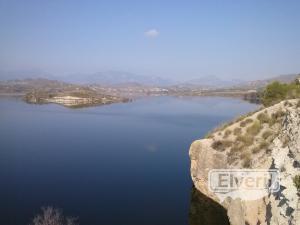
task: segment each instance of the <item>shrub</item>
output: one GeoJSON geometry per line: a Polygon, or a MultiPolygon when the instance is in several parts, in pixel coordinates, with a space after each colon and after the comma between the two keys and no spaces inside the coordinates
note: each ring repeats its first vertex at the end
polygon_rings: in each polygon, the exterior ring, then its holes
{"type": "Polygon", "coordinates": [[[241,155],[241,159],[243,160],[242,165],[244,168],[249,168],[251,165],[251,153],[247,151],[245,153],[244,151],[241,155]]]}
{"type": "Polygon", "coordinates": [[[226,130],[225,130],[224,134],[224,138],[227,138],[232,132],[232,131],[228,129],[226,130]]]}
{"type": "Polygon", "coordinates": [[[214,149],[219,151],[223,151],[227,149],[226,148],[230,147],[232,144],[232,142],[228,140],[216,140],[218,141],[214,141],[211,146],[214,149]]]}
{"type": "Polygon", "coordinates": [[[262,140],[259,144],[259,148],[262,149],[267,149],[269,147],[270,143],[264,140],[262,140]]]}
{"type": "Polygon", "coordinates": [[[293,179],[294,184],[297,189],[298,192],[300,192],[300,175],[296,175],[293,179]]]}
{"type": "Polygon", "coordinates": [[[265,106],[269,106],[284,99],[287,93],[287,86],[286,84],[282,84],[276,81],[268,85],[265,89],[263,93],[262,102],[265,106]]]}
{"type": "Polygon", "coordinates": [[[240,159],[239,158],[239,157],[237,153],[235,152],[230,151],[227,155],[227,160],[228,164],[231,164],[240,159]]]}
{"type": "Polygon", "coordinates": [[[241,135],[237,136],[236,141],[243,143],[245,146],[249,146],[253,144],[254,140],[254,137],[252,135],[246,134],[245,135],[241,135]]]}
{"type": "Polygon", "coordinates": [[[239,161],[239,157],[235,154],[231,155],[232,154],[228,154],[227,157],[227,163],[230,165],[237,161],[238,159],[239,161]]]}
{"type": "Polygon", "coordinates": [[[243,151],[244,149],[244,144],[243,143],[239,143],[234,145],[233,145],[230,150],[231,153],[239,153],[243,151]]]}
{"type": "Polygon", "coordinates": [[[61,211],[52,207],[44,207],[46,208],[42,208],[42,214],[40,214],[34,217],[34,218],[31,225],[76,225],[77,223],[75,218],[69,217],[64,217],[61,211]]]}
{"type": "Polygon", "coordinates": [[[283,148],[287,147],[290,141],[290,138],[286,135],[285,135],[280,138],[280,139],[282,143],[282,146],[283,148]]]}
{"type": "Polygon", "coordinates": [[[248,127],[246,131],[247,131],[247,133],[254,136],[258,134],[260,131],[262,127],[260,122],[259,121],[255,121],[250,127],[248,127]]]}
{"type": "Polygon", "coordinates": [[[233,132],[233,133],[235,136],[240,135],[242,131],[241,128],[237,127],[236,127],[233,132]]]}
{"type": "Polygon", "coordinates": [[[204,138],[207,139],[214,138],[214,135],[211,133],[207,133],[209,134],[206,134],[204,138]]]}
{"type": "Polygon", "coordinates": [[[241,121],[240,123],[240,127],[245,127],[246,125],[245,121],[241,121]]]}
{"type": "Polygon", "coordinates": [[[261,151],[261,150],[262,149],[257,146],[256,146],[251,149],[252,153],[256,154],[257,153],[261,151]]]}
{"type": "Polygon", "coordinates": [[[261,96],[261,100],[264,105],[267,106],[274,104],[286,99],[296,98],[300,98],[300,85],[294,82],[289,84],[282,83],[275,81],[267,86],[263,92],[261,96]]]}
{"type": "Polygon", "coordinates": [[[280,172],[285,172],[286,170],[285,166],[283,165],[281,165],[280,170],[280,172]]]}
{"type": "Polygon", "coordinates": [[[249,118],[248,117],[245,121],[246,124],[252,123],[253,121],[253,119],[249,118]]]}
{"type": "Polygon", "coordinates": [[[257,117],[258,120],[262,123],[270,123],[271,119],[267,113],[259,113],[257,117]]]}
{"type": "Polygon", "coordinates": [[[240,122],[240,126],[243,127],[247,126],[248,124],[253,122],[254,121],[250,118],[247,119],[240,122]]]}
{"type": "Polygon", "coordinates": [[[274,113],[272,113],[271,121],[270,122],[270,126],[274,125],[276,123],[281,123],[283,119],[284,115],[285,117],[285,112],[281,109],[280,109],[274,113]]]}
{"type": "Polygon", "coordinates": [[[267,130],[262,134],[262,138],[266,140],[267,139],[274,134],[273,133],[271,130],[267,130]]]}

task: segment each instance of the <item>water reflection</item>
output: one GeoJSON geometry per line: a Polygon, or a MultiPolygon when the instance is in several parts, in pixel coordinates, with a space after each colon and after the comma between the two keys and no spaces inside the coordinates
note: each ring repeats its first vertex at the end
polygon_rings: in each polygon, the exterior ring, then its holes
{"type": "Polygon", "coordinates": [[[189,225],[229,225],[228,217],[224,208],[201,193],[194,187],[192,187],[191,192],[190,208],[189,215],[189,225]]]}

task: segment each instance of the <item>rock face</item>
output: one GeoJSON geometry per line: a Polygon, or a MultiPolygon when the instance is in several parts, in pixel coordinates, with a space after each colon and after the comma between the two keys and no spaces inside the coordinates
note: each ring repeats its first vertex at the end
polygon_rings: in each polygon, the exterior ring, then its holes
{"type": "Polygon", "coordinates": [[[231,225],[242,225],[246,224],[253,225],[300,225],[300,202],[296,187],[293,182],[293,178],[300,173],[300,109],[298,100],[291,100],[288,102],[282,102],[278,104],[254,113],[232,123],[225,128],[218,130],[211,134],[208,138],[196,141],[191,145],[189,153],[191,161],[191,177],[196,188],[202,193],[208,197],[219,203],[227,210],[227,214],[231,225]],[[278,169],[280,173],[280,192],[272,193],[256,200],[243,200],[239,198],[233,199],[228,197],[222,202],[215,193],[209,191],[208,184],[208,174],[211,169],[240,169],[245,167],[255,169],[278,169]],[[253,121],[257,118],[261,119],[262,112],[266,115],[270,115],[269,119],[262,120],[259,130],[255,131],[255,135],[249,136],[251,132],[253,133],[252,125],[241,127],[244,121],[253,121]],[[241,137],[250,137],[252,143],[245,142],[240,141],[241,137]],[[224,143],[225,138],[228,145],[221,149],[216,143],[224,143]],[[250,155],[250,161],[244,162],[244,155],[250,155]],[[243,153],[236,152],[236,148],[243,153]],[[269,130],[270,136],[267,135],[269,130]],[[267,147],[265,143],[269,143],[267,147]]]}

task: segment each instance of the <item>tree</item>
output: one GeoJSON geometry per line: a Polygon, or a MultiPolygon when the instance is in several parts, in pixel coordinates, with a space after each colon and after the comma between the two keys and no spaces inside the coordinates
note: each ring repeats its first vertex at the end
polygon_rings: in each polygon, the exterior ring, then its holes
{"type": "Polygon", "coordinates": [[[42,207],[42,213],[34,217],[33,221],[32,221],[31,225],[77,225],[76,218],[70,217],[64,217],[61,210],[53,208],[54,207],[42,207]]]}
{"type": "Polygon", "coordinates": [[[267,86],[264,91],[262,101],[265,106],[268,106],[273,104],[282,100],[286,97],[288,89],[288,85],[287,84],[283,84],[276,81],[267,86]]]}

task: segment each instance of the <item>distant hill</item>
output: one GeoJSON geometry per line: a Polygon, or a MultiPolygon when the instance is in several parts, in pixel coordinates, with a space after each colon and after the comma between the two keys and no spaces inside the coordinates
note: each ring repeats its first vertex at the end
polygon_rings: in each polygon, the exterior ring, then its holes
{"type": "Polygon", "coordinates": [[[8,70],[0,70],[0,81],[15,80],[20,79],[18,80],[27,79],[37,79],[41,78],[46,79],[51,79],[53,80],[58,78],[47,72],[40,70],[16,70],[12,71],[8,70]]]}
{"type": "Polygon", "coordinates": [[[299,76],[299,74],[293,74],[281,75],[266,79],[249,81],[245,81],[234,79],[223,79],[213,75],[205,76],[182,82],[176,82],[155,76],[145,76],[127,72],[117,71],[109,71],[86,74],[73,74],[61,76],[48,73],[40,70],[8,71],[0,70],[0,81],[14,80],[33,79],[57,80],[63,82],[75,84],[87,84],[85,85],[93,84],[105,86],[116,86],[120,87],[133,86],[137,87],[142,86],[169,87],[173,86],[181,88],[194,89],[259,89],[274,81],[279,81],[285,83],[289,83],[299,76]]]}
{"type": "Polygon", "coordinates": [[[298,77],[300,76],[300,74],[288,74],[286,75],[281,75],[270,78],[267,79],[250,81],[238,84],[233,86],[233,87],[245,89],[259,89],[264,87],[270,83],[277,81],[284,83],[289,83],[293,81],[298,77]]]}
{"type": "Polygon", "coordinates": [[[222,88],[230,87],[238,84],[242,82],[241,80],[229,79],[228,80],[219,78],[219,77],[212,75],[208,76],[203,76],[199,78],[190,80],[179,84],[179,86],[188,87],[207,88],[209,89],[222,88]]]}
{"type": "Polygon", "coordinates": [[[89,73],[79,73],[66,75],[60,76],[62,75],[53,75],[49,73],[45,72],[41,70],[22,70],[10,71],[0,70],[0,81],[14,80],[33,79],[37,79],[41,78],[43,79],[58,80],[71,83],[84,84],[90,84],[113,85],[117,85],[136,84],[152,86],[166,86],[174,83],[172,81],[155,76],[147,76],[139,75],[132,73],[120,71],[108,71],[93,73],[87,74],[89,73]]]}
{"type": "Polygon", "coordinates": [[[133,73],[118,71],[108,71],[104,72],[99,72],[91,74],[73,74],[66,76],[62,78],[64,81],[75,83],[93,84],[110,85],[133,84],[149,85],[160,86],[164,86],[172,84],[173,83],[169,80],[165,79],[155,76],[146,76],[138,75],[133,73]]]}
{"type": "Polygon", "coordinates": [[[58,90],[73,89],[71,90],[78,88],[84,89],[86,87],[81,87],[77,85],[70,84],[63,82],[55,80],[51,80],[42,78],[39,78],[35,79],[19,79],[4,81],[0,81],[0,93],[25,93],[34,90],[42,90],[47,91],[45,90],[51,91],[58,90]]]}

